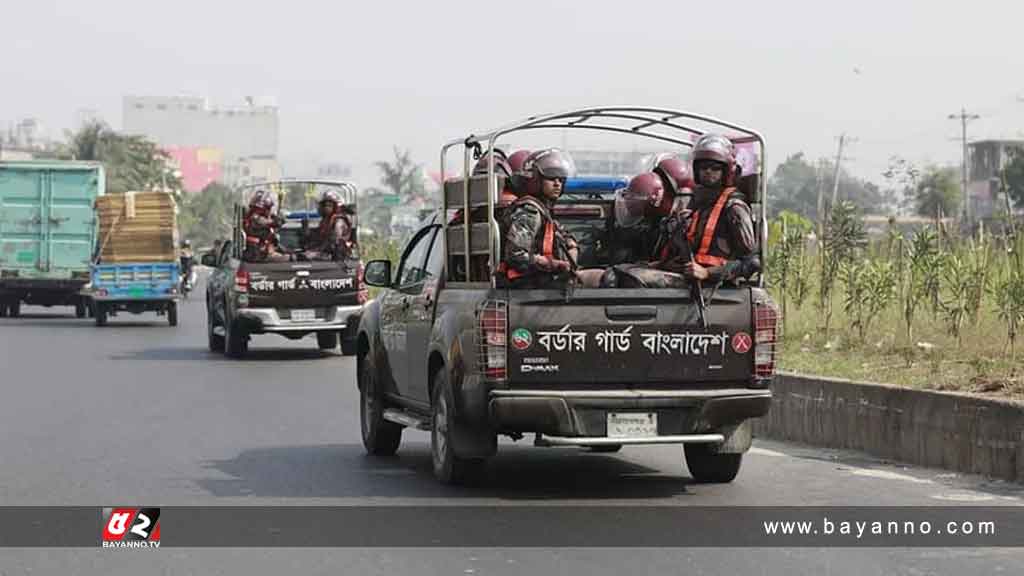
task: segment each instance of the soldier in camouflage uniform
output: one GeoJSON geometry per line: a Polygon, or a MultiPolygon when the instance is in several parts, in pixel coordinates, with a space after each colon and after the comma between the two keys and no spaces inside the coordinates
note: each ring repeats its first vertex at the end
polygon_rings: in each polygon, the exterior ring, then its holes
{"type": "Polygon", "coordinates": [[[554,219],[551,211],[561,194],[566,180],[574,171],[572,160],[568,155],[557,149],[546,149],[532,153],[524,163],[525,193],[513,203],[509,212],[502,269],[511,286],[537,288],[557,285],[576,272],[577,242],[554,219]]]}
{"type": "Polygon", "coordinates": [[[730,282],[740,278],[748,278],[761,270],[758,248],[750,207],[735,186],[737,175],[734,145],[724,135],[708,134],[699,139],[693,148],[692,159],[696,184],[691,202],[686,210],[672,214],[657,247],[652,267],[679,273],[691,279],[730,282]]]}

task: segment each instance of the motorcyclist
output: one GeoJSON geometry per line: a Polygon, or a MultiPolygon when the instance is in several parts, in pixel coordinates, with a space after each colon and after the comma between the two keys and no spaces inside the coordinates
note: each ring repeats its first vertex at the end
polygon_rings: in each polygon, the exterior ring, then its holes
{"type": "Polygon", "coordinates": [[[190,240],[187,239],[183,241],[179,255],[183,288],[187,289],[191,289],[192,285],[192,274],[194,262],[194,255],[192,249],[190,240]]]}
{"type": "Polygon", "coordinates": [[[696,184],[691,202],[684,216],[676,219],[673,225],[668,226],[656,249],[656,260],[651,266],[665,270],[681,273],[687,277],[701,281],[708,280],[715,282],[747,278],[761,269],[756,238],[753,227],[751,209],[735,186],[738,175],[734,144],[725,137],[717,134],[706,134],[697,141],[692,151],[692,163],[696,184]]]}
{"type": "Polygon", "coordinates": [[[561,275],[571,275],[576,269],[577,245],[572,236],[559,225],[552,215],[552,208],[561,195],[566,179],[574,173],[574,166],[569,155],[556,148],[538,150],[528,156],[524,164],[524,194],[513,203],[508,214],[507,235],[504,247],[504,260],[499,269],[513,287],[529,287],[536,288],[549,286],[561,275]]]}
{"type": "Polygon", "coordinates": [[[264,190],[257,190],[251,198],[243,218],[243,228],[246,243],[243,258],[247,261],[255,262],[264,261],[290,261],[290,256],[279,249],[277,230],[283,224],[283,220],[277,212],[277,199],[271,192],[264,190]]]}
{"type": "Polygon", "coordinates": [[[353,223],[351,217],[353,213],[350,206],[344,204],[341,196],[336,190],[327,189],[322,192],[318,202],[318,211],[321,219],[316,233],[315,244],[307,250],[307,256],[312,259],[331,260],[345,260],[352,254],[353,247],[352,238],[353,223]]]}

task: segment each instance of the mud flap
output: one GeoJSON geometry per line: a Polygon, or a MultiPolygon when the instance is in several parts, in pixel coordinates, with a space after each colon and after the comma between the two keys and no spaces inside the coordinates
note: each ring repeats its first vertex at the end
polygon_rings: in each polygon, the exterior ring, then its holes
{"type": "Polygon", "coordinates": [[[752,425],[750,419],[738,424],[721,429],[721,433],[725,436],[725,442],[717,448],[716,453],[735,454],[740,454],[744,453],[750,449],[752,442],[752,425]]]}
{"type": "Polygon", "coordinates": [[[493,456],[497,451],[497,435],[488,428],[474,427],[457,420],[455,427],[451,434],[452,447],[454,452],[458,457],[467,459],[486,458],[493,456]]]}

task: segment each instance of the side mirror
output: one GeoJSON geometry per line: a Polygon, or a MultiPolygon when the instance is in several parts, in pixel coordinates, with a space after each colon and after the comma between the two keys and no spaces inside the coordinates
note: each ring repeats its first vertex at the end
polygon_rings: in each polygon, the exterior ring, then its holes
{"type": "Polygon", "coordinates": [[[364,270],[364,280],[367,285],[378,287],[391,287],[391,261],[381,259],[379,260],[372,260],[367,263],[364,270]]]}
{"type": "Polygon", "coordinates": [[[217,263],[215,254],[211,252],[202,253],[200,262],[204,266],[212,267],[216,267],[217,263]]]}

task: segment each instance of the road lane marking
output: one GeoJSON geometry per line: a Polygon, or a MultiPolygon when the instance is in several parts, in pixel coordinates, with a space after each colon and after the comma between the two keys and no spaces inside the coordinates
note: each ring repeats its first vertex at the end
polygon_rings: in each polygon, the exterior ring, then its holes
{"type": "Polygon", "coordinates": [[[753,447],[749,450],[750,453],[755,454],[766,456],[775,457],[787,457],[787,454],[763,448],[753,447]]]}
{"type": "Polygon", "coordinates": [[[932,480],[919,478],[890,471],[849,467],[849,469],[853,475],[857,476],[881,479],[903,481],[922,484],[930,484],[934,483],[932,480]]]}

